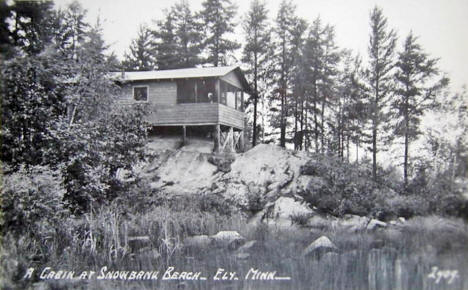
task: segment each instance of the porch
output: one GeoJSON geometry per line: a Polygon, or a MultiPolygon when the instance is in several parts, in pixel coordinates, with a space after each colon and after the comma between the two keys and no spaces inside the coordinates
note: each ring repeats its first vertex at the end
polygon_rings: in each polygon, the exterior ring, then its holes
{"type": "Polygon", "coordinates": [[[198,128],[198,134],[203,135],[213,141],[213,152],[218,153],[223,153],[242,152],[244,147],[244,113],[240,111],[223,104],[217,103],[184,103],[175,105],[154,105],[150,110],[150,114],[148,117],[148,121],[155,129],[163,134],[169,130],[173,132],[176,131],[181,138],[182,146],[188,143],[190,136],[187,131],[193,134],[195,128],[198,128]]]}

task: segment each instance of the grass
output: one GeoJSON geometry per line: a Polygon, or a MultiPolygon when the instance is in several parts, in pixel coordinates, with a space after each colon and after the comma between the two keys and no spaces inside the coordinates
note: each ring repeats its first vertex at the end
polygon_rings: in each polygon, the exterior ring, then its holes
{"type": "Polygon", "coordinates": [[[172,289],[185,286],[192,289],[293,289],[380,289],[384,284],[405,289],[446,289],[440,287],[452,287],[449,289],[463,289],[468,286],[465,280],[468,263],[468,231],[466,223],[458,219],[451,219],[434,216],[412,218],[400,229],[391,228],[382,231],[349,233],[328,227],[313,231],[292,227],[288,229],[279,229],[261,224],[251,224],[242,213],[232,212],[226,215],[210,211],[202,211],[195,199],[166,204],[161,204],[149,207],[145,210],[122,211],[111,205],[79,217],[69,217],[53,228],[44,223],[42,230],[34,235],[18,237],[8,234],[3,237],[2,262],[2,289],[29,288],[41,285],[48,289],[80,288],[99,289],[172,289]],[[247,281],[221,282],[212,280],[195,282],[183,281],[60,281],[41,281],[38,277],[39,271],[46,267],[78,272],[89,270],[98,271],[103,265],[113,270],[143,271],[154,270],[164,272],[170,265],[181,271],[201,271],[210,277],[220,268],[236,272],[242,277],[251,267],[274,271],[285,276],[291,276],[291,281],[247,281]],[[202,250],[186,250],[182,244],[186,237],[201,234],[212,235],[221,230],[235,230],[248,240],[257,240],[262,246],[245,259],[238,259],[234,251],[209,247],[202,250]],[[340,250],[338,254],[329,254],[314,258],[305,258],[301,255],[304,248],[321,235],[329,237],[340,250]],[[436,285],[426,278],[434,265],[444,269],[455,269],[459,271],[460,278],[449,286],[445,280],[436,285]],[[38,269],[32,279],[22,280],[23,275],[30,266],[38,269]],[[131,237],[149,237],[138,244],[131,237]]]}

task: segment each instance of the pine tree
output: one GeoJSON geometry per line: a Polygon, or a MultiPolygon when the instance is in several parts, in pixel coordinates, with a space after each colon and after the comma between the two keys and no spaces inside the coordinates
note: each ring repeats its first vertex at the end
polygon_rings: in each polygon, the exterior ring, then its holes
{"type": "Polygon", "coordinates": [[[274,44],[277,48],[275,56],[277,67],[277,89],[276,91],[279,97],[280,103],[280,114],[279,118],[280,138],[280,146],[285,147],[286,141],[287,115],[287,95],[289,87],[293,62],[292,56],[290,53],[292,46],[292,31],[297,20],[297,16],[295,14],[295,6],[290,2],[283,0],[280,5],[276,20],[275,35],[278,41],[274,44]]]}
{"type": "Polygon", "coordinates": [[[205,62],[215,65],[213,66],[228,65],[228,56],[241,46],[235,41],[231,40],[227,37],[229,34],[234,32],[235,27],[234,18],[236,14],[237,7],[232,4],[230,0],[205,0],[202,4],[202,9],[200,13],[205,29],[206,38],[204,44],[208,56],[205,62]]]}
{"type": "Polygon", "coordinates": [[[192,13],[188,1],[183,0],[171,7],[175,28],[175,33],[177,37],[177,52],[180,58],[177,66],[184,67],[193,67],[201,62],[200,56],[203,44],[202,25],[198,16],[192,13]]]}
{"type": "MultiPolygon", "coordinates": [[[[323,27],[320,18],[316,18],[313,22],[306,41],[304,49],[304,73],[306,76],[306,92],[308,96],[306,107],[307,114],[306,123],[311,119],[313,127],[311,131],[313,135],[315,151],[324,153],[325,148],[326,126],[326,110],[333,103],[335,96],[335,79],[338,73],[337,66],[340,59],[340,54],[334,40],[334,27],[327,25],[323,27]]],[[[307,150],[311,143],[306,143],[307,150]]]]}
{"type": "Polygon", "coordinates": [[[243,56],[242,61],[246,64],[248,68],[246,72],[253,85],[253,103],[254,107],[253,116],[253,125],[252,146],[255,146],[258,138],[257,129],[257,108],[259,96],[259,82],[269,73],[268,70],[269,54],[271,50],[271,34],[269,28],[266,4],[258,0],[252,0],[250,8],[246,15],[243,29],[246,36],[246,42],[243,51],[243,56]]]}
{"type": "Polygon", "coordinates": [[[423,50],[417,42],[417,38],[410,32],[405,41],[403,50],[398,55],[398,60],[396,64],[397,69],[395,76],[397,83],[396,95],[392,102],[392,106],[395,110],[398,123],[394,133],[404,139],[404,156],[403,169],[404,181],[405,187],[408,183],[408,177],[410,149],[410,143],[418,138],[421,133],[419,129],[419,125],[421,121],[421,117],[426,110],[437,105],[436,98],[441,89],[448,85],[448,79],[444,77],[438,80],[433,80],[439,73],[437,66],[437,59],[431,59],[423,50]]]}
{"type": "Polygon", "coordinates": [[[155,62],[154,57],[151,50],[152,43],[151,32],[144,26],[140,26],[137,38],[133,40],[129,48],[129,53],[125,53],[124,58],[122,65],[125,70],[140,71],[147,71],[155,69],[155,62]]]}
{"type": "MultiPolygon", "coordinates": [[[[363,122],[365,121],[365,106],[363,102],[364,86],[360,78],[361,77],[360,58],[357,56],[353,56],[352,52],[344,49],[342,57],[343,64],[342,69],[339,73],[339,77],[337,87],[337,99],[335,103],[335,107],[333,119],[331,125],[335,135],[335,142],[334,146],[336,149],[339,157],[344,161],[345,151],[347,162],[350,158],[350,143],[353,142],[356,146],[356,154],[358,154],[359,144],[361,138],[363,122]]],[[[358,161],[358,155],[356,155],[356,161],[358,161]]]]}
{"type": "Polygon", "coordinates": [[[156,30],[153,30],[152,32],[154,39],[153,47],[156,60],[157,68],[161,70],[175,68],[179,67],[178,63],[180,59],[177,48],[178,47],[177,40],[175,23],[173,11],[165,10],[165,19],[156,21],[156,30]]]}
{"type": "Polygon", "coordinates": [[[303,19],[297,18],[291,31],[291,52],[290,50],[292,66],[291,74],[292,102],[288,103],[288,111],[293,111],[294,123],[294,135],[292,139],[295,150],[302,148],[302,142],[303,128],[298,127],[300,122],[302,127],[302,110],[305,93],[305,81],[306,83],[303,67],[303,54],[305,42],[306,40],[304,36],[309,24],[303,19]]]}
{"type": "Polygon", "coordinates": [[[188,2],[182,0],[165,11],[164,19],[156,21],[156,28],[152,30],[153,41],[152,50],[158,69],[168,69],[193,67],[202,62],[200,55],[203,47],[202,26],[199,16],[194,14],[190,9],[188,2]]]}
{"type": "Polygon", "coordinates": [[[84,20],[86,16],[87,12],[81,5],[78,1],[74,1],[70,3],[65,13],[65,22],[68,29],[67,34],[69,41],[69,46],[68,53],[72,59],[77,59],[77,52],[79,44],[83,42],[89,26],[84,20]]]}
{"type": "MultiPolygon", "coordinates": [[[[319,104],[320,100],[319,95],[319,85],[321,77],[322,65],[322,59],[323,51],[322,42],[324,31],[319,17],[313,21],[307,38],[304,50],[304,72],[307,80],[305,89],[308,96],[305,101],[305,116],[304,120],[305,124],[305,130],[310,132],[308,119],[313,117],[313,130],[312,130],[314,137],[315,151],[319,152],[319,122],[318,117],[320,113],[319,108],[319,104]]],[[[308,151],[310,144],[307,133],[307,137],[305,147],[308,151]]]]}
{"type": "Polygon", "coordinates": [[[369,46],[369,62],[366,77],[370,92],[370,116],[372,136],[372,146],[371,150],[372,154],[372,175],[375,180],[377,177],[377,163],[378,143],[381,138],[380,134],[386,130],[381,127],[388,122],[389,116],[387,111],[389,99],[393,88],[393,76],[392,72],[394,67],[394,52],[397,38],[394,30],[388,31],[387,24],[387,19],[385,18],[381,9],[376,7],[372,10],[370,18],[371,30],[369,46]]]}
{"type": "Polygon", "coordinates": [[[340,59],[340,53],[335,43],[334,27],[327,25],[324,29],[323,47],[322,66],[322,72],[319,87],[321,107],[320,110],[320,143],[321,153],[324,154],[326,146],[325,141],[327,134],[326,128],[327,116],[326,110],[333,107],[333,104],[336,100],[335,84],[337,75],[338,73],[337,66],[340,59]]]}

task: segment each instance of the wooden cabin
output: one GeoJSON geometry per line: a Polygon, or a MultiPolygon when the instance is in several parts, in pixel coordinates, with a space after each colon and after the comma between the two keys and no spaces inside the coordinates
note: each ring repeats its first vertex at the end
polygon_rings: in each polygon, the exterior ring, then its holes
{"type": "Polygon", "coordinates": [[[235,66],[226,67],[187,68],[181,69],[137,72],[123,72],[113,73],[112,77],[121,85],[123,92],[122,103],[130,104],[135,103],[146,103],[150,106],[149,122],[155,129],[180,128],[182,141],[186,143],[187,133],[187,128],[200,127],[208,131],[214,142],[213,152],[226,152],[242,151],[244,142],[244,124],[245,120],[244,103],[250,88],[240,68],[235,66]]]}

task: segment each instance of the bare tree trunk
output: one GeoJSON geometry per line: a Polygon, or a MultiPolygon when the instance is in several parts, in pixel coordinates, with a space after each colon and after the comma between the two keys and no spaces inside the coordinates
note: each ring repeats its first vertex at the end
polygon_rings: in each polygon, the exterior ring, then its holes
{"type": "Polygon", "coordinates": [[[253,127],[252,146],[254,147],[256,146],[257,136],[257,111],[258,93],[258,87],[257,81],[258,83],[257,77],[258,79],[257,66],[257,54],[255,51],[254,56],[254,105],[254,112],[253,127]]]}
{"type": "Polygon", "coordinates": [[[324,154],[325,145],[324,142],[324,135],[325,131],[324,120],[325,102],[325,96],[324,96],[322,101],[321,110],[321,153],[324,154]]]}

